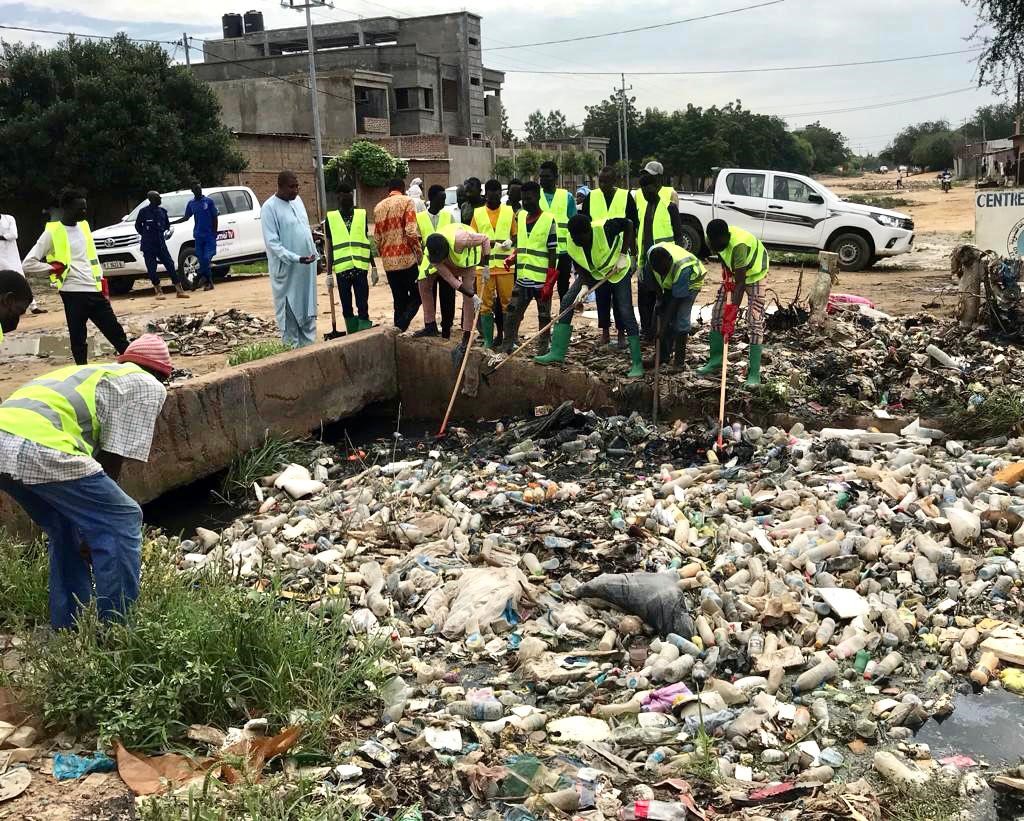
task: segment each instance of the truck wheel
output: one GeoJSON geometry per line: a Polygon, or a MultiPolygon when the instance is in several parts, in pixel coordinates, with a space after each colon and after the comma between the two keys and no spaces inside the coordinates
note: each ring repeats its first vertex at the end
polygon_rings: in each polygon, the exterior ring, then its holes
{"type": "Polygon", "coordinates": [[[118,276],[116,277],[108,278],[108,285],[109,291],[112,296],[123,296],[128,294],[132,289],[135,281],[134,277],[128,276],[118,276]]]}
{"type": "Polygon", "coordinates": [[[689,223],[684,223],[681,227],[681,231],[682,247],[689,251],[695,255],[699,255],[703,244],[703,237],[700,229],[689,223]]]}
{"type": "Polygon", "coordinates": [[[178,270],[181,281],[184,288],[194,290],[196,286],[198,277],[198,265],[199,261],[195,252],[195,248],[194,244],[184,244],[179,251],[178,264],[178,270]]]}
{"type": "Polygon", "coordinates": [[[834,238],[830,245],[829,250],[839,255],[839,266],[841,270],[854,272],[866,269],[870,265],[871,251],[868,241],[861,235],[854,233],[843,233],[834,238]]]}

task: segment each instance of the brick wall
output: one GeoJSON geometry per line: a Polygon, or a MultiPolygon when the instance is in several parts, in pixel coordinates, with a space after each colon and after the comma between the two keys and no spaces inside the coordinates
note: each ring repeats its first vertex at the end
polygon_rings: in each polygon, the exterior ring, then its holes
{"type": "Polygon", "coordinates": [[[296,172],[300,186],[300,194],[311,222],[316,220],[316,190],[315,185],[312,140],[305,136],[277,135],[236,134],[237,146],[247,162],[247,169],[235,175],[229,175],[228,183],[247,186],[253,189],[259,200],[263,202],[277,191],[277,177],[280,171],[287,169],[296,172]]]}
{"type": "Polygon", "coordinates": [[[383,147],[395,156],[407,158],[448,158],[448,137],[444,135],[410,135],[408,136],[374,137],[371,141],[383,147]]]}

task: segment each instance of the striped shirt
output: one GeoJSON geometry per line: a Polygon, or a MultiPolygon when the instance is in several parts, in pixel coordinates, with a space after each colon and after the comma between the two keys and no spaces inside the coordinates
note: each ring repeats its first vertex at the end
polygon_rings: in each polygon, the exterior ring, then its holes
{"type": "MultiPolygon", "coordinates": [[[[98,450],[144,463],[149,457],[156,420],[163,407],[167,393],[166,389],[157,379],[147,374],[135,373],[115,378],[102,378],[96,386],[96,412],[100,427],[98,450]]],[[[27,485],[77,480],[102,473],[102,466],[92,457],[70,454],[41,445],[8,432],[0,431],[0,474],[27,485]]]]}

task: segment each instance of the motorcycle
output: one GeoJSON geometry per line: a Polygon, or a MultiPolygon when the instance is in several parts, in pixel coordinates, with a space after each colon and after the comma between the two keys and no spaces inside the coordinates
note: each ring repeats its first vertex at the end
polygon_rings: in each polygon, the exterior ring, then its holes
{"type": "Polygon", "coordinates": [[[941,181],[941,188],[944,193],[949,193],[951,189],[952,184],[951,179],[947,178],[943,178],[941,181]]]}

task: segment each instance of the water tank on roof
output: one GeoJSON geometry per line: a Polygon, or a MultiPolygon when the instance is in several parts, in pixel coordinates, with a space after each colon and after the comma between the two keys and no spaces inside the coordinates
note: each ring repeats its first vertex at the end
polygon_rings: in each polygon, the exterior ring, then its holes
{"type": "Polygon", "coordinates": [[[243,20],[242,15],[235,13],[222,14],[222,25],[223,37],[226,39],[242,37],[243,33],[243,20]]]}
{"type": "Polygon", "coordinates": [[[250,10],[245,13],[244,18],[244,30],[246,34],[258,33],[264,31],[264,23],[263,12],[256,10],[250,10]]]}

